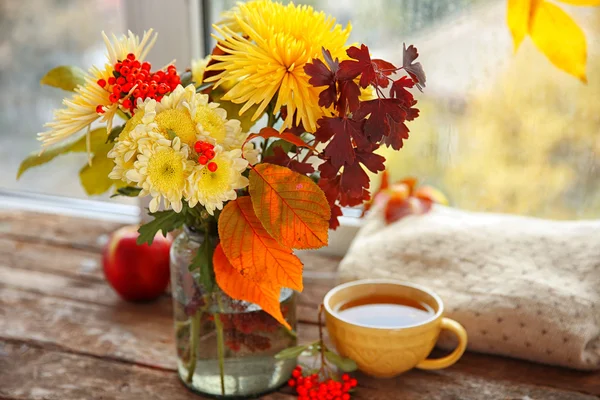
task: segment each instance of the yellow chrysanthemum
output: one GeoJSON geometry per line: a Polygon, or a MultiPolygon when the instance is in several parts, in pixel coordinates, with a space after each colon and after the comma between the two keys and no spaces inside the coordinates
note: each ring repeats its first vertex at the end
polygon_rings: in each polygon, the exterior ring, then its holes
{"type": "Polygon", "coordinates": [[[139,100],[137,110],[133,117],[127,121],[123,129],[116,140],[114,146],[109,152],[107,156],[114,159],[115,165],[109,176],[110,179],[121,180],[127,183],[133,183],[126,176],[128,170],[132,169],[139,153],[139,141],[144,138],[148,138],[150,133],[156,129],[156,124],[152,122],[155,116],[155,111],[156,101],[153,99],[147,99],[144,101],[139,100]]]}
{"type": "Polygon", "coordinates": [[[308,6],[297,6],[291,3],[286,6],[269,0],[257,0],[244,4],[238,4],[238,9],[230,18],[235,19],[236,25],[229,22],[222,26],[214,25],[215,29],[222,35],[217,44],[226,54],[213,56],[219,63],[209,66],[206,70],[223,71],[205,81],[216,81],[216,86],[226,83],[234,85],[222,98],[239,104],[244,103],[240,115],[256,104],[260,105],[253,116],[253,120],[257,119],[264,111],[273,98],[277,96],[274,112],[278,111],[282,106],[287,106],[287,116],[281,129],[294,125],[294,114],[296,124],[302,123],[307,131],[312,132],[316,131],[316,121],[324,112],[318,105],[318,97],[322,88],[315,88],[308,84],[309,78],[304,71],[305,64],[315,58],[322,58],[322,47],[328,49],[334,57],[344,57],[345,43],[351,31],[350,25],[343,29],[341,25],[335,23],[335,19],[308,6]]]}
{"type": "Polygon", "coordinates": [[[240,149],[229,151],[222,151],[218,146],[214,148],[218,153],[212,161],[217,165],[217,169],[213,172],[209,168],[199,165],[194,168],[188,179],[188,184],[186,190],[186,198],[190,207],[194,207],[198,203],[205,207],[206,211],[213,216],[215,209],[222,209],[225,202],[236,199],[237,195],[235,190],[244,188],[249,184],[248,179],[241,174],[248,167],[248,162],[242,158],[242,154],[240,149]]]}
{"type": "Polygon", "coordinates": [[[170,140],[155,132],[151,132],[149,137],[139,140],[139,147],[140,153],[134,163],[134,168],[127,171],[126,178],[142,189],[139,195],[144,196],[149,194],[153,197],[149,204],[150,212],[156,212],[160,206],[162,199],[166,208],[170,207],[177,212],[181,212],[184,192],[190,174],[195,164],[188,159],[189,149],[187,145],[181,143],[178,137],[170,140]]]}
{"type": "Polygon", "coordinates": [[[112,128],[112,122],[118,107],[118,103],[112,104],[109,100],[109,92],[101,87],[96,83],[101,79],[108,80],[112,75],[115,63],[125,58],[127,54],[133,53],[138,60],[142,61],[156,40],[156,35],[152,35],[152,30],[145,32],[141,42],[138,37],[131,32],[119,38],[113,35],[111,40],[103,33],[104,40],[107,47],[107,54],[108,62],[102,70],[94,66],[90,68],[84,79],[85,83],[75,89],[75,93],[70,99],[66,99],[62,102],[66,107],[55,111],[53,120],[44,126],[50,129],[38,134],[38,139],[43,142],[44,147],[61,141],[77,133],[99,119],[107,124],[108,133],[112,128]],[[103,112],[98,114],[97,109],[98,105],[103,106],[103,112]]]}

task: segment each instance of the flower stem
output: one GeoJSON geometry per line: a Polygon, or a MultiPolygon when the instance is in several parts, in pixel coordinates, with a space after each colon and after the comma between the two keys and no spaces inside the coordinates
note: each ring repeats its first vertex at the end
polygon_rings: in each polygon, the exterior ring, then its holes
{"type": "Polygon", "coordinates": [[[199,333],[200,327],[200,320],[202,315],[203,309],[198,309],[194,315],[191,320],[190,341],[190,361],[187,368],[187,372],[186,382],[191,383],[195,372],[197,360],[198,344],[199,333]]]}
{"type": "Polygon", "coordinates": [[[224,373],[224,337],[223,326],[222,322],[220,318],[220,314],[223,310],[219,293],[216,294],[219,311],[219,313],[213,313],[214,320],[217,336],[217,347],[219,368],[220,374],[221,394],[225,396],[224,373]]]}

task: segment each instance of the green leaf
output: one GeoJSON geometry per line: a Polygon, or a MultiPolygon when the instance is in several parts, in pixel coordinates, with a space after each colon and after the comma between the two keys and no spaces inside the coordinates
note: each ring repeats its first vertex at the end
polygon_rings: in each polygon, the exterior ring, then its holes
{"type": "Polygon", "coordinates": [[[45,74],[40,81],[40,83],[46,85],[62,89],[68,91],[73,91],[79,85],[83,85],[85,82],[85,72],[80,68],[73,66],[60,66],[52,69],[45,74]]]}
{"type": "Polygon", "coordinates": [[[105,144],[106,143],[112,143],[117,139],[124,128],[125,125],[119,125],[121,126],[114,127],[111,131],[109,135],[107,136],[105,144]]]}
{"type": "Polygon", "coordinates": [[[196,88],[196,93],[200,93],[209,88],[211,88],[214,86],[214,82],[206,82],[200,85],[200,86],[196,88]]]}
{"type": "Polygon", "coordinates": [[[352,360],[348,358],[344,358],[337,354],[328,350],[324,352],[326,359],[341,370],[345,372],[349,372],[356,371],[357,367],[356,363],[352,360]]]}
{"type": "Polygon", "coordinates": [[[268,157],[273,155],[274,153],[274,148],[276,147],[280,147],[287,153],[291,152],[295,146],[291,143],[287,141],[280,139],[278,139],[269,144],[265,151],[263,155],[263,157],[268,157]]]}
{"type": "Polygon", "coordinates": [[[115,194],[111,195],[111,198],[121,195],[122,196],[132,197],[136,197],[140,194],[141,188],[137,187],[126,186],[117,189],[115,194]]]}
{"type": "Polygon", "coordinates": [[[199,268],[199,277],[200,279],[199,284],[203,287],[205,291],[209,293],[213,291],[215,282],[213,266],[213,255],[215,246],[210,236],[205,235],[203,241],[191,263],[189,266],[189,271],[193,271],[199,268]]]}
{"type": "MultiPolygon", "coordinates": [[[[84,135],[77,139],[78,140],[58,144],[44,149],[43,152],[37,151],[29,154],[21,163],[17,175],[18,180],[24,172],[31,168],[45,164],[62,154],[65,154],[71,152],[87,152],[86,135],[84,135]]],[[[106,128],[99,128],[90,132],[90,140],[92,152],[100,144],[104,143],[106,136],[106,128]]]]}
{"type": "Polygon", "coordinates": [[[116,182],[108,177],[115,165],[113,160],[107,157],[108,152],[112,149],[113,145],[111,144],[104,144],[94,149],[94,155],[92,158],[91,163],[84,166],[79,173],[80,181],[87,195],[99,195],[104,193],[110,189],[116,182]]]}
{"type": "Polygon", "coordinates": [[[275,355],[275,358],[279,360],[289,359],[293,359],[298,357],[299,356],[305,351],[307,350],[309,346],[307,345],[301,345],[299,346],[298,346],[287,348],[281,351],[275,355]]]}
{"type": "Polygon", "coordinates": [[[180,84],[184,87],[185,87],[192,83],[193,80],[191,71],[185,71],[185,72],[181,74],[180,78],[181,78],[180,84]]]}
{"type": "Polygon", "coordinates": [[[166,210],[164,211],[158,211],[149,215],[155,219],[143,225],[138,229],[139,235],[137,242],[140,245],[144,243],[151,245],[156,234],[161,230],[164,237],[169,232],[179,228],[183,225],[185,218],[182,213],[177,213],[172,210],[166,210]]]}

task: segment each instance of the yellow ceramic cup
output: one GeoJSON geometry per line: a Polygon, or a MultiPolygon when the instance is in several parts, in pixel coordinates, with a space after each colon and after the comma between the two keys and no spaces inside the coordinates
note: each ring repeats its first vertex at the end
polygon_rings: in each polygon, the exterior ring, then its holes
{"type": "Polygon", "coordinates": [[[337,286],[328,292],[324,300],[327,330],[339,353],[354,360],[362,372],[375,377],[392,377],[416,367],[429,370],[446,368],[456,363],[463,354],[467,345],[467,334],[464,328],[456,321],[443,317],[444,308],[443,303],[439,296],[430,290],[418,285],[387,279],[365,279],[351,282],[337,286]],[[419,324],[395,328],[370,326],[353,323],[341,317],[337,312],[342,305],[357,299],[373,296],[397,296],[411,299],[428,305],[434,313],[431,318],[419,324]],[[427,359],[434,346],[442,329],[446,329],[454,333],[458,339],[458,347],[448,356],[437,359],[427,359]]]}

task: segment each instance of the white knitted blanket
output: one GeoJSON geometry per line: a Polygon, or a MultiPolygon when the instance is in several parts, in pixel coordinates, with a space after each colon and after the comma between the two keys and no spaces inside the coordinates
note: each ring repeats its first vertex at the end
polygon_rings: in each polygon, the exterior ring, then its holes
{"type": "MultiPolygon", "coordinates": [[[[469,349],[480,352],[505,355],[545,363],[585,370],[600,369],[600,221],[551,221],[518,216],[468,212],[436,205],[428,214],[407,217],[389,225],[381,218],[381,208],[376,208],[370,213],[341,264],[340,273],[343,281],[374,277],[386,277],[418,283],[435,290],[444,300],[447,316],[460,322],[469,334],[469,349]]],[[[453,338],[443,334],[440,343],[442,347],[453,347],[453,338]]]]}

